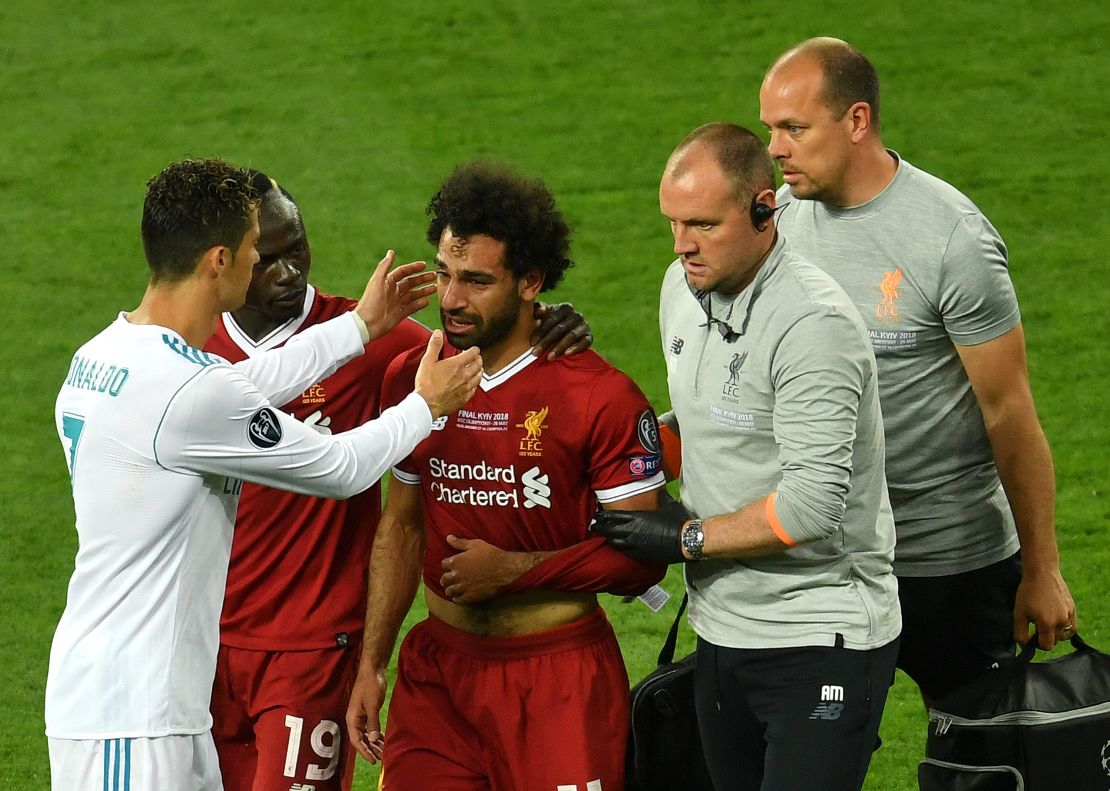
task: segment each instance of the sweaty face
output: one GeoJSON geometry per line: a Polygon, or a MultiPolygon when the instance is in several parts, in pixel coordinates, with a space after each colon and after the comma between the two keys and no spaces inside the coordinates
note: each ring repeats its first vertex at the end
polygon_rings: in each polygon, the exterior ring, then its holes
{"type": "Polygon", "coordinates": [[[466,349],[475,346],[485,350],[506,339],[521,320],[523,300],[519,288],[520,282],[505,264],[506,244],[483,234],[465,238],[455,236],[449,227],[441,236],[436,257],[437,287],[442,325],[450,343],[457,348],[466,349]]]}
{"type": "Polygon", "coordinates": [[[824,77],[816,60],[800,57],[776,65],[767,76],[760,90],[760,118],[770,133],[769,153],[774,158],[795,198],[820,200],[835,205],[846,205],[840,202],[847,189],[845,184],[851,150],[851,120],[847,116],[837,120],[823,99],[824,77]]]}
{"type": "Polygon", "coordinates": [[[297,207],[276,189],[264,194],[259,216],[258,262],[254,267],[245,307],[261,314],[272,321],[282,322],[298,316],[302,310],[307,287],[307,278],[311,263],[311,253],[305,230],[297,207]]]}
{"type": "Polygon", "coordinates": [[[747,210],[741,208],[734,195],[732,186],[710,150],[698,143],[671,158],[660,185],[660,211],[669,221],[674,240],[674,251],[681,259],[688,283],[695,289],[732,294],[739,293],[753,279],[755,270],[763,254],[747,210]]]}

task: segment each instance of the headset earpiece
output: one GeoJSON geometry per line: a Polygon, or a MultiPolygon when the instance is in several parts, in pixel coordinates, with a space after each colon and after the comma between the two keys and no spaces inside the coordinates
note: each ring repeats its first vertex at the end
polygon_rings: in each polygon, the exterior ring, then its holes
{"type": "Polygon", "coordinates": [[[750,217],[753,227],[759,232],[763,232],[766,228],[767,223],[774,218],[775,213],[775,209],[771,206],[765,203],[759,202],[754,195],[750,207],[750,217]]]}

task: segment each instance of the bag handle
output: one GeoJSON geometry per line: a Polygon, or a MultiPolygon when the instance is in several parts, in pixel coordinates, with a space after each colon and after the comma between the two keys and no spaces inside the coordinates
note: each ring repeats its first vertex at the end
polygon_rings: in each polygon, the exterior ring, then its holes
{"type": "Polygon", "coordinates": [[[678,630],[682,616],[687,606],[688,600],[688,591],[684,595],[677,613],[668,633],[657,659],[657,666],[672,663],[676,648],[678,630]]]}
{"type": "MultiPolygon", "coordinates": [[[[1021,651],[1016,657],[1018,661],[1027,662],[1031,662],[1039,648],[1038,640],[1038,636],[1035,630],[1033,635],[1023,646],[1021,651]]],[[[1079,651],[1094,651],[1076,632],[1069,640],[1074,650],[1079,651]]]]}

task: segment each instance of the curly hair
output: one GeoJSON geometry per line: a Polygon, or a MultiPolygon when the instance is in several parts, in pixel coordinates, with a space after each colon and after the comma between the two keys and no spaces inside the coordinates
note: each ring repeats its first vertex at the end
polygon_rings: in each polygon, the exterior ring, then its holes
{"type": "Polygon", "coordinates": [[[172,164],[148,181],[141,225],[143,247],[151,272],[151,282],[182,280],[193,273],[201,256],[212,247],[223,246],[237,250],[250,226],[252,212],[258,207],[259,197],[248,172],[218,158],[185,161],[172,164]]]}
{"type": "Polygon", "coordinates": [[[542,181],[521,176],[506,166],[493,163],[476,162],[461,165],[444,181],[429,203],[426,212],[431,217],[426,239],[437,246],[444,230],[448,228],[456,235],[465,238],[477,235],[486,235],[504,243],[506,247],[506,265],[517,279],[531,270],[540,270],[544,277],[541,292],[555,288],[573,262],[568,258],[571,229],[556,205],[554,197],[542,181]]]}

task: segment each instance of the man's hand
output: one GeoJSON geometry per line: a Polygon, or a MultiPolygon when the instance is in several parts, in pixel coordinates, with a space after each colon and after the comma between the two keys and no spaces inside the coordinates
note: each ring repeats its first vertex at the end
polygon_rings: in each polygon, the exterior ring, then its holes
{"type": "Polygon", "coordinates": [[[384,746],[384,734],[381,729],[380,720],[381,709],[385,701],[387,686],[385,671],[375,671],[364,665],[358,673],[351,694],[346,717],[349,741],[368,762],[374,764],[382,758],[384,746]]]}
{"type": "Polygon", "coordinates": [[[406,317],[428,305],[431,294],[435,293],[435,273],[423,272],[426,262],[414,262],[402,265],[390,271],[396,256],[394,250],[389,250],[376,267],[355,310],[366,325],[371,340],[381,337],[406,317]]]}
{"type": "Polygon", "coordinates": [[[686,560],[682,550],[680,537],[682,527],[691,517],[680,502],[668,498],[660,509],[631,511],[607,510],[598,513],[591,524],[591,530],[605,538],[608,545],[642,562],[665,564],[680,563],[686,560]]]}
{"type": "Polygon", "coordinates": [[[515,557],[524,554],[502,550],[480,539],[465,539],[447,535],[447,542],[457,553],[444,559],[441,564],[444,571],[440,581],[448,598],[455,603],[472,604],[487,600],[497,595],[502,588],[516,580],[525,570],[517,560],[524,559],[515,557]]]}
{"type": "Polygon", "coordinates": [[[1049,650],[1059,641],[1068,640],[1076,634],[1077,625],[1076,608],[1069,590],[1059,571],[1055,568],[1040,572],[1023,570],[1022,579],[1017,591],[1014,614],[1014,638],[1020,644],[1025,644],[1030,638],[1029,631],[1030,623],[1035,626],[1039,647],[1044,650],[1049,650]]]}
{"type": "Polygon", "coordinates": [[[477,347],[472,347],[452,357],[442,360],[438,360],[443,344],[443,334],[441,330],[434,330],[415,375],[415,390],[427,403],[434,419],[456,411],[471,398],[480,382],[482,373],[482,362],[477,347]]]}
{"type": "Polygon", "coordinates": [[[592,332],[584,317],[569,303],[559,303],[555,305],[548,305],[537,302],[534,307],[536,326],[531,337],[532,351],[537,356],[543,355],[544,350],[550,348],[547,356],[548,360],[556,360],[559,356],[577,354],[589,348],[593,342],[592,332]]]}

